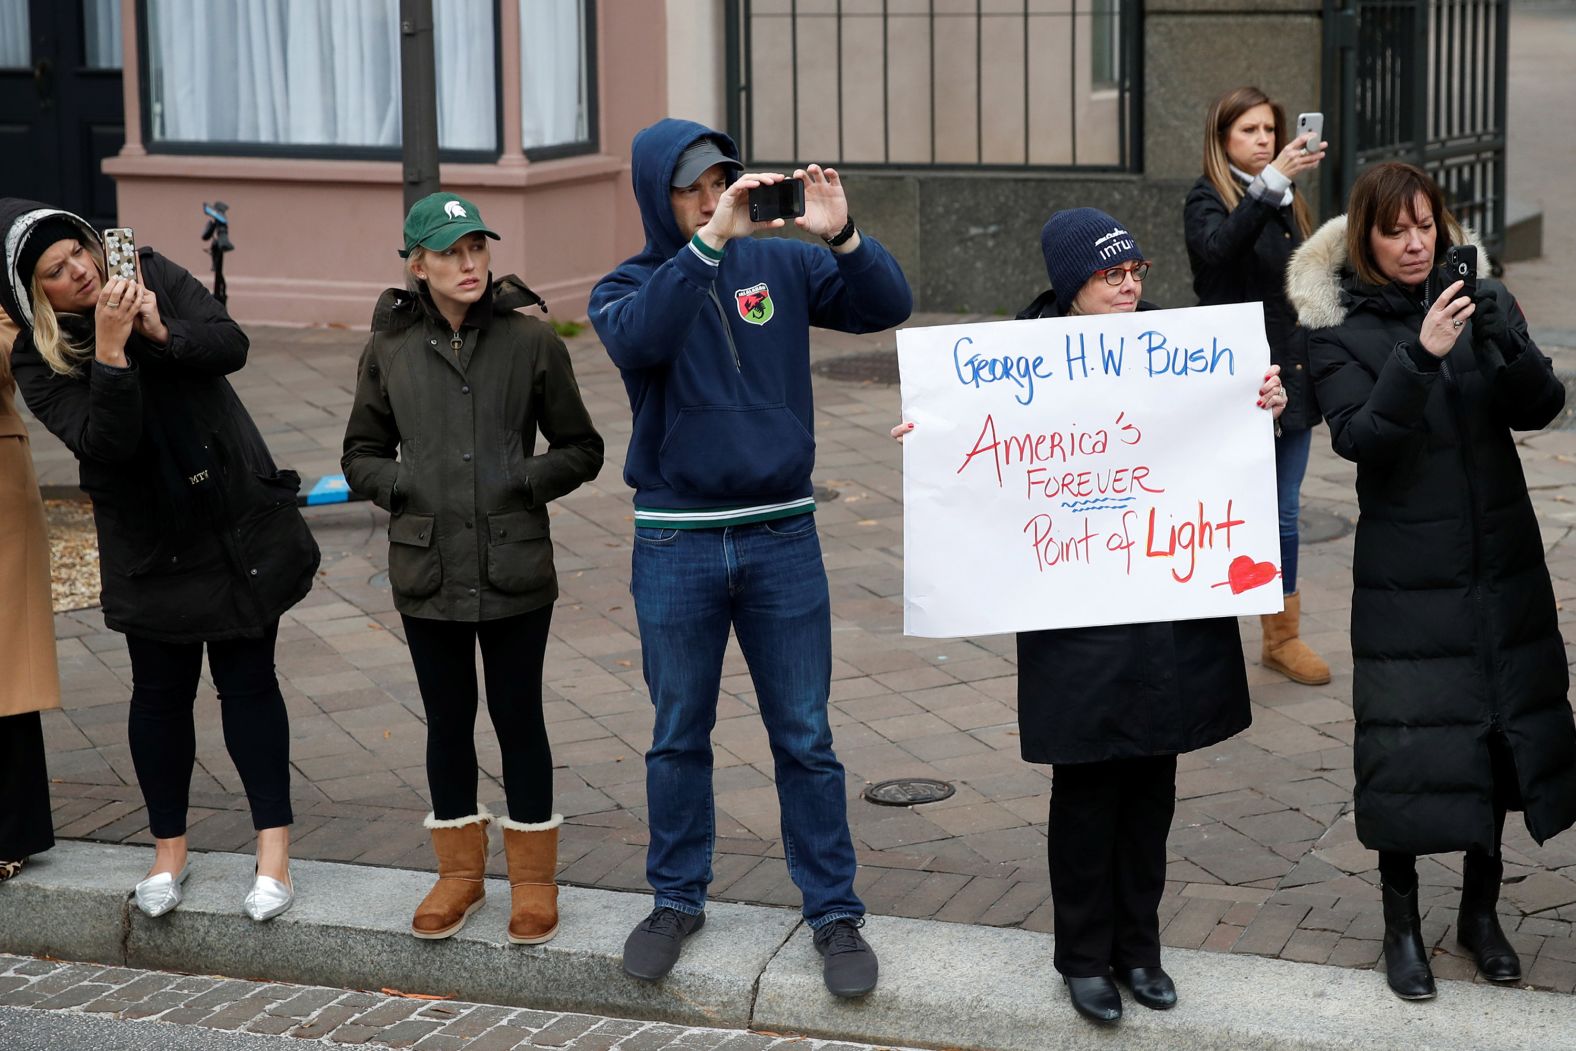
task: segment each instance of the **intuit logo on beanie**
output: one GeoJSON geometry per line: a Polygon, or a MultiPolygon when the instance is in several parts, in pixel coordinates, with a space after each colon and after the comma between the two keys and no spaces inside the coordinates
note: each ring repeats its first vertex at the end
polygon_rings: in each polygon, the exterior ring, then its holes
{"type": "Polygon", "coordinates": [[[1077,208],[1054,213],[1042,229],[1041,241],[1048,274],[1055,293],[1059,312],[1065,314],[1072,301],[1089,278],[1099,271],[1130,261],[1140,261],[1145,258],[1133,235],[1110,215],[1094,208],[1077,208]]]}

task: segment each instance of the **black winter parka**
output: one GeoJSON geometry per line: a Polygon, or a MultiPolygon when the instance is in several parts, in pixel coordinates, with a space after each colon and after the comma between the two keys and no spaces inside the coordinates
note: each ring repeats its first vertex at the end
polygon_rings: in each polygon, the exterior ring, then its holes
{"type": "Polygon", "coordinates": [[[1187,195],[1184,211],[1185,240],[1196,293],[1202,306],[1262,302],[1272,364],[1279,364],[1288,402],[1278,422],[1283,433],[1308,430],[1320,422],[1320,412],[1308,367],[1307,332],[1297,324],[1296,315],[1285,294],[1285,273],[1290,256],[1303,242],[1292,207],[1266,203],[1245,192],[1235,209],[1229,209],[1207,176],[1200,178],[1187,195]]]}
{"type": "Polygon", "coordinates": [[[1509,320],[1516,353],[1473,349],[1470,319],[1442,364],[1412,350],[1426,309],[1418,293],[1396,285],[1364,285],[1345,269],[1345,217],[1326,223],[1291,264],[1290,290],[1311,337],[1311,361],[1336,453],[1356,463],[1359,518],[1355,541],[1351,635],[1354,663],[1356,823],[1359,839],[1372,849],[1414,854],[1495,848],[1490,734],[1502,731],[1513,755],[1527,829],[1540,844],[1576,822],[1576,728],[1567,695],[1567,664],[1541,538],[1512,431],[1542,429],[1562,410],[1565,389],[1531,339],[1514,298],[1500,283],[1483,278],[1509,320]]]}
{"type": "Polygon", "coordinates": [[[518,312],[542,301],[512,274],[490,284],[483,298],[471,306],[458,334],[452,331],[427,295],[389,288],[380,299],[358,370],[355,398],[345,436],[342,463],[350,487],[389,512],[389,575],[398,611],[413,617],[472,622],[518,615],[552,603],[558,595],[547,504],[597,476],[603,461],[603,443],[583,404],[566,347],[548,324],[518,312]],[[533,455],[539,431],[548,447],[533,455]]]}
{"type": "MultiPolygon", "coordinates": [[[[171,338],[162,348],[132,332],[125,349],[130,368],[112,369],[90,359],[73,377],[55,374],[34,347],[31,327],[24,327],[13,349],[12,369],[29,410],[78,457],[80,487],[91,498],[98,537],[104,619],[112,630],[171,643],[257,637],[310,590],[319,562],[318,548],[296,504],[300,476],[277,467],[255,425],[226,378],[246,365],[249,342],[244,332],[200,283],[181,267],[145,247],[139,254],[144,284],[153,291],[171,338]],[[171,527],[168,507],[161,502],[163,466],[152,435],[155,402],[183,404],[219,470],[223,512],[221,520],[201,523],[183,535],[171,527]]],[[[0,238],[10,246],[13,225],[37,213],[30,201],[0,204],[0,238]]],[[[13,260],[7,255],[1,303],[16,308],[13,260]]],[[[83,224],[85,241],[98,235],[83,224]]]]}
{"type": "MultiPolygon", "coordinates": [[[[1203,619],[1030,631],[1017,634],[1019,716],[1021,757],[1032,763],[1069,764],[1186,753],[1228,739],[1251,725],[1250,698],[1236,618],[1203,619]]],[[[1053,294],[1048,291],[1018,315],[1018,319],[1057,316],[1053,294]]],[[[1156,309],[1152,304],[1140,303],[1138,310],[1156,309]]]]}

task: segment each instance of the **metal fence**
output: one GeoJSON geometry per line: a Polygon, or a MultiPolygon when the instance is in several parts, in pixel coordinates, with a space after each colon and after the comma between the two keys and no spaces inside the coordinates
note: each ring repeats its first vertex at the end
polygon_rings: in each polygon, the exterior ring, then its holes
{"type": "Polygon", "coordinates": [[[1332,115],[1335,178],[1326,180],[1325,212],[1339,212],[1355,176],[1366,166],[1385,160],[1405,160],[1426,169],[1440,182],[1457,217],[1477,230],[1494,257],[1502,250],[1506,223],[1505,133],[1509,0],[1325,0],[1325,110],[1332,115]]]}
{"type": "Polygon", "coordinates": [[[726,0],[728,123],[749,162],[764,165],[818,161],[854,168],[1134,171],[1141,167],[1142,0],[726,0]]]}

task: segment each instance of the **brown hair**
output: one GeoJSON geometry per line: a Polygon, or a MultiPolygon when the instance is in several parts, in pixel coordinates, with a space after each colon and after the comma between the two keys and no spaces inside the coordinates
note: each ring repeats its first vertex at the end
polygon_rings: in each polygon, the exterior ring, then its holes
{"type": "Polygon", "coordinates": [[[1404,213],[1415,222],[1419,217],[1412,211],[1419,195],[1426,200],[1437,230],[1434,261],[1440,262],[1451,245],[1464,239],[1461,227],[1446,205],[1443,192],[1434,179],[1417,167],[1401,162],[1384,162],[1368,168],[1359,175],[1352,188],[1347,211],[1346,246],[1348,263],[1360,281],[1373,285],[1384,285],[1390,281],[1379,268],[1370,244],[1371,232],[1389,233],[1397,230],[1399,217],[1404,213]]]}
{"type": "MultiPolygon", "coordinates": [[[[1204,173],[1229,209],[1235,209],[1244,195],[1243,187],[1231,170],[1226,146],[1232,127],[1248,111],[1260,105],[1269,105],[1275,121],[1274,150],[1277,155],[1284,149],[1287,139],[1286,113],[1283,106],[1271,99],[1258,87],[1242,86],[1226,92],[1217,98],[1210,107],[1206,119],[1203,154],[1204,173]]],[[[1313,229],[1312,217],[1303,195],[1299,193],[1293,196],[1293,216],[1302,238],[1309,236],[1313,229]]]]}

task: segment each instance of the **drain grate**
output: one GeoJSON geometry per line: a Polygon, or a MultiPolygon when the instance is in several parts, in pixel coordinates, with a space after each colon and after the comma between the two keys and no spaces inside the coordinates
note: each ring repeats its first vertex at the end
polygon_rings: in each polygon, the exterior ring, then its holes
{"type": "Polygon", "coordinates": [[[911,806],[944,800],[955,794],[955,787],[947,782],[924,778],[905,778],[885,781],[872,785],[865,790],[864,797],[867,801],[884,806],[911,806]]]}
{"type": "Polygon", "coordinates": [[[844,382],[875,383],[886,385],[895,385],[899,383],[898,355],[896,349],[888,350],[858,352],[826,359],[816,363],[811,367],[814,373],[825,378],[844,382]]]}
{"type": "Polygon", "coordinates": [[[1304,501],[1300,509],[1299,520],[1299,541],[1306,544],[1321,543],[1341,538],[1351,533],[1354,528],[1354,523],[1350,518],[1326,507],[1304,501]]]}

